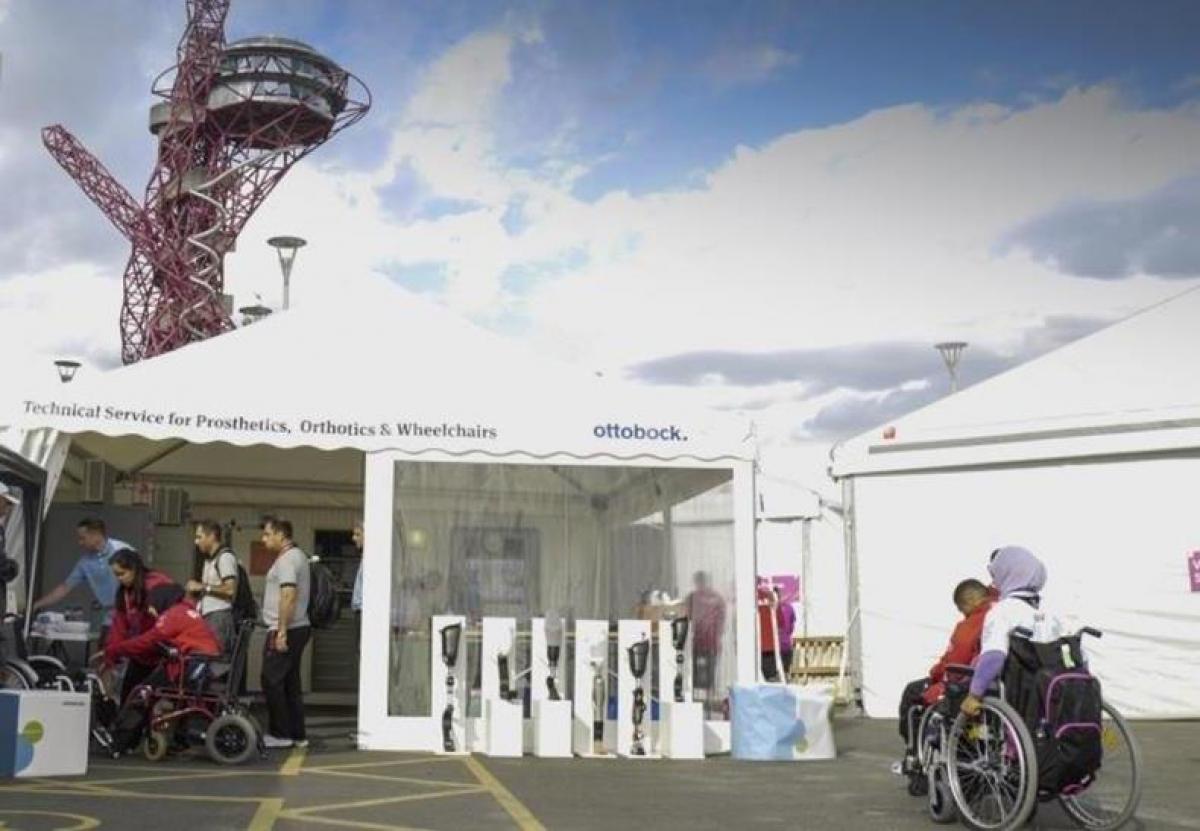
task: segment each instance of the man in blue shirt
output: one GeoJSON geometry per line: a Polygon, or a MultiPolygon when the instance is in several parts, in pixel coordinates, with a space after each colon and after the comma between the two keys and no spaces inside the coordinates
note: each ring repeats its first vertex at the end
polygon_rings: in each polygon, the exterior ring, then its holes
{"type": "Polygon", "coordinates": [[[105,523],[100,518],[85,518],[79,522],[76,529],[77,541],[83,553],[64,581],[33,604],[33,611],[60,603],[75,587],[86,582],[91,590],[96,600],[105,610],[101,640],[102,645],[110,623],[119,583],[111,571],[110,560],[115,551],[131,547],[127,543],[108,537],[105,523]]]}

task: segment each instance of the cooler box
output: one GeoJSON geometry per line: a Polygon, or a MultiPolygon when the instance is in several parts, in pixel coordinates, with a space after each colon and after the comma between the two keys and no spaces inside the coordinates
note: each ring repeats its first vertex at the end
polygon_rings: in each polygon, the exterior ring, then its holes
{"type": "Polygon", "coordinates": [[[731,756],[737,759],[770,761],[791,760],[834,759],[836,752],[830,719],[832,696],[827,690],[777,684],[764,684],[752,686],[736,686],[731,689],[731,756]]]}
{"type": "Polygon", "coordinates": [[[90,721],[90,699],[87,693],[48,691],[18,691],[2,690],[0,694],[0,778],[81,775],[87,772],[90,721]]]}

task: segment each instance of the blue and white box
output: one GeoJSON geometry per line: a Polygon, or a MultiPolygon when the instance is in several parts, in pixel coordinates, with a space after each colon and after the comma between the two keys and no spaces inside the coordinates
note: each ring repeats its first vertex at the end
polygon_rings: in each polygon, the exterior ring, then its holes
{"type": "Polygon", "coordinates": [[[30,691],[0,690],[0,778],[13,778],[84,775],[87,771],[90,719],[90,702],[88,693],[65,692],[44,690],[30,691]]]}

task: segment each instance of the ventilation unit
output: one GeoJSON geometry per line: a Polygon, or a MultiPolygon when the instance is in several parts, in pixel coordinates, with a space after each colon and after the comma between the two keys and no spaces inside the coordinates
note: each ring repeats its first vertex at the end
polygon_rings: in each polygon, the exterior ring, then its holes
{"type": "Polygon", "coordinates": [[[84,460],[82,502],[97,504],[112,502],[115,479],[115,469],[103,461],[96,459],[84,460]]]}
{"type": "Polygon", "coordinates": [[[152,501],[152,510],[153,520],[156,525],[173,526],[182,525],[186,522],[189,508],[187,493],[182,488],[168,487],[156,487],[153,492],[152,501]]]}

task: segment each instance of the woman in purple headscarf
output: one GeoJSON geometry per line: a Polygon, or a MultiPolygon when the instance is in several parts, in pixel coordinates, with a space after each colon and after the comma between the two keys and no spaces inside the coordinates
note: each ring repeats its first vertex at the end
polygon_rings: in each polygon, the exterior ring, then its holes
{"type": "Polygon", "coordinates": [[[1041,610],[1040,594],[1047,580],[1045,565],[1028,550],[1015,546],[1007,546],[993,551],[988,569],[1000,599],[989,611],[985,620],[981,638],[981,653],[976,663],[969,694],[960,708],[970,717],[979,713],[983,695],[1001,673],[1007,656],[1010,636],[1016,628],[1023,628],[1033,633],[1033,639],[1040,641],[1053,640],[1061,635],[1059,622],[1041,610]]]}

